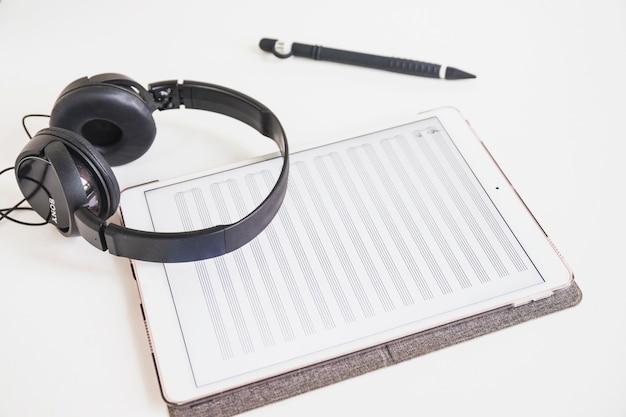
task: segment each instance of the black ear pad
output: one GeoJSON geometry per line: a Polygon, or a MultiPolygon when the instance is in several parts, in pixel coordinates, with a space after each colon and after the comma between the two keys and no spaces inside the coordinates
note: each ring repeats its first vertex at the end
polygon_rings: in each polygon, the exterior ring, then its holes
{"type": "Polygon", "coordinates": [[[64,234],[71,235],[79,233],[74,228],[73,214],[79,207],[87,207],[99,218],[106,219],[114,214],[119,205],[120,191],[117,181],[111,169],[103,158],[91,144],[74,132],[59,128],[53,127],[39,131],[25,147],[16,160],[16,175],[21,189],[31,205],[43,218],[54,223],[64,234]]]}
{"type": "Polygon", "coordinates": [[[86,79],[84,84],[74,88],[67,88],[57,100],[51,113],[50,126],[70,130],[85,138],[102,156],[112,166],[121,165],[133,161],[141,156],[149,149],[153,142],[156,134],[156,127],[150,107],[142,97],[130,87],[121,86],[103,82],[93,83],[86,79]]]}

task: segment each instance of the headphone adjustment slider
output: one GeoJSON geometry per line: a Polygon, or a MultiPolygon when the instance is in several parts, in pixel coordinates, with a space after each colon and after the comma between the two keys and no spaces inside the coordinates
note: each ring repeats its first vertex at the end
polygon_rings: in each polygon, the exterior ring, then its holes
{"type": "Polygon", "coordinates": [[[163,81],[149,85],[149,90],[153,97],[157,110],[167,110],[180,108],[181,102],[179,91],[180,85],[175,81],[163,81]]]}

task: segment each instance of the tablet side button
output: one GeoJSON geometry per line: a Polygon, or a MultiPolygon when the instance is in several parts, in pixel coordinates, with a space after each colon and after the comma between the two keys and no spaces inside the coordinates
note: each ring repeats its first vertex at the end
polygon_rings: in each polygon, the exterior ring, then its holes
{"type": "Polygon", "coordinates": [[[136,273],[135,264],[133,260],[130,260],[130,265],[132,276],[135,281],[137,281],[137,275],[136,273]]]}

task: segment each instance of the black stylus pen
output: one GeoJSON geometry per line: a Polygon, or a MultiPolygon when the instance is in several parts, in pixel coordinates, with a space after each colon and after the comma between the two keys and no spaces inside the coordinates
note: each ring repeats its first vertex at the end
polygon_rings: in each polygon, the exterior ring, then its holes
{"type": "Polygon", "coordinates": [[[272,53],[280,58],[287,58],[293,55],[314,59],[377,69],[412,75],[453,80],[459,79],[476,78],[476,76],[453,67],[419,61],[368,54],[299,43],[291,43],[274,39],[263,38],[259,45],[262,50],[272,53]]]}

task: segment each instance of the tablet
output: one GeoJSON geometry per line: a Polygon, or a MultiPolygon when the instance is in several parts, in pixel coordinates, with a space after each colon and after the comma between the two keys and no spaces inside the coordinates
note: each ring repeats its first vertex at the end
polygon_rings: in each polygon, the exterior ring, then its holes
{"type": "MultiPolygon", "coordinates": [[[[456,109],[445,108],[420,114],[411,122],[292,154],[288,192],[280,210],[268,227],[248,245],[221,257],[191,263],[161,264],[138,261],[132,262],[163,398],[172,405],[182,405],[410,335],[506,306],[517,306],[547,297],[571,284],[574,275],[485,147],[456,109]]],[[[158,232],[188,231],[236,221],[265,199],[280,170],[281,158],[270,156],[221,169],[165,182],[156,182],[124,190],[121,199],[121,212],[125,227],[158,232]]]]}

